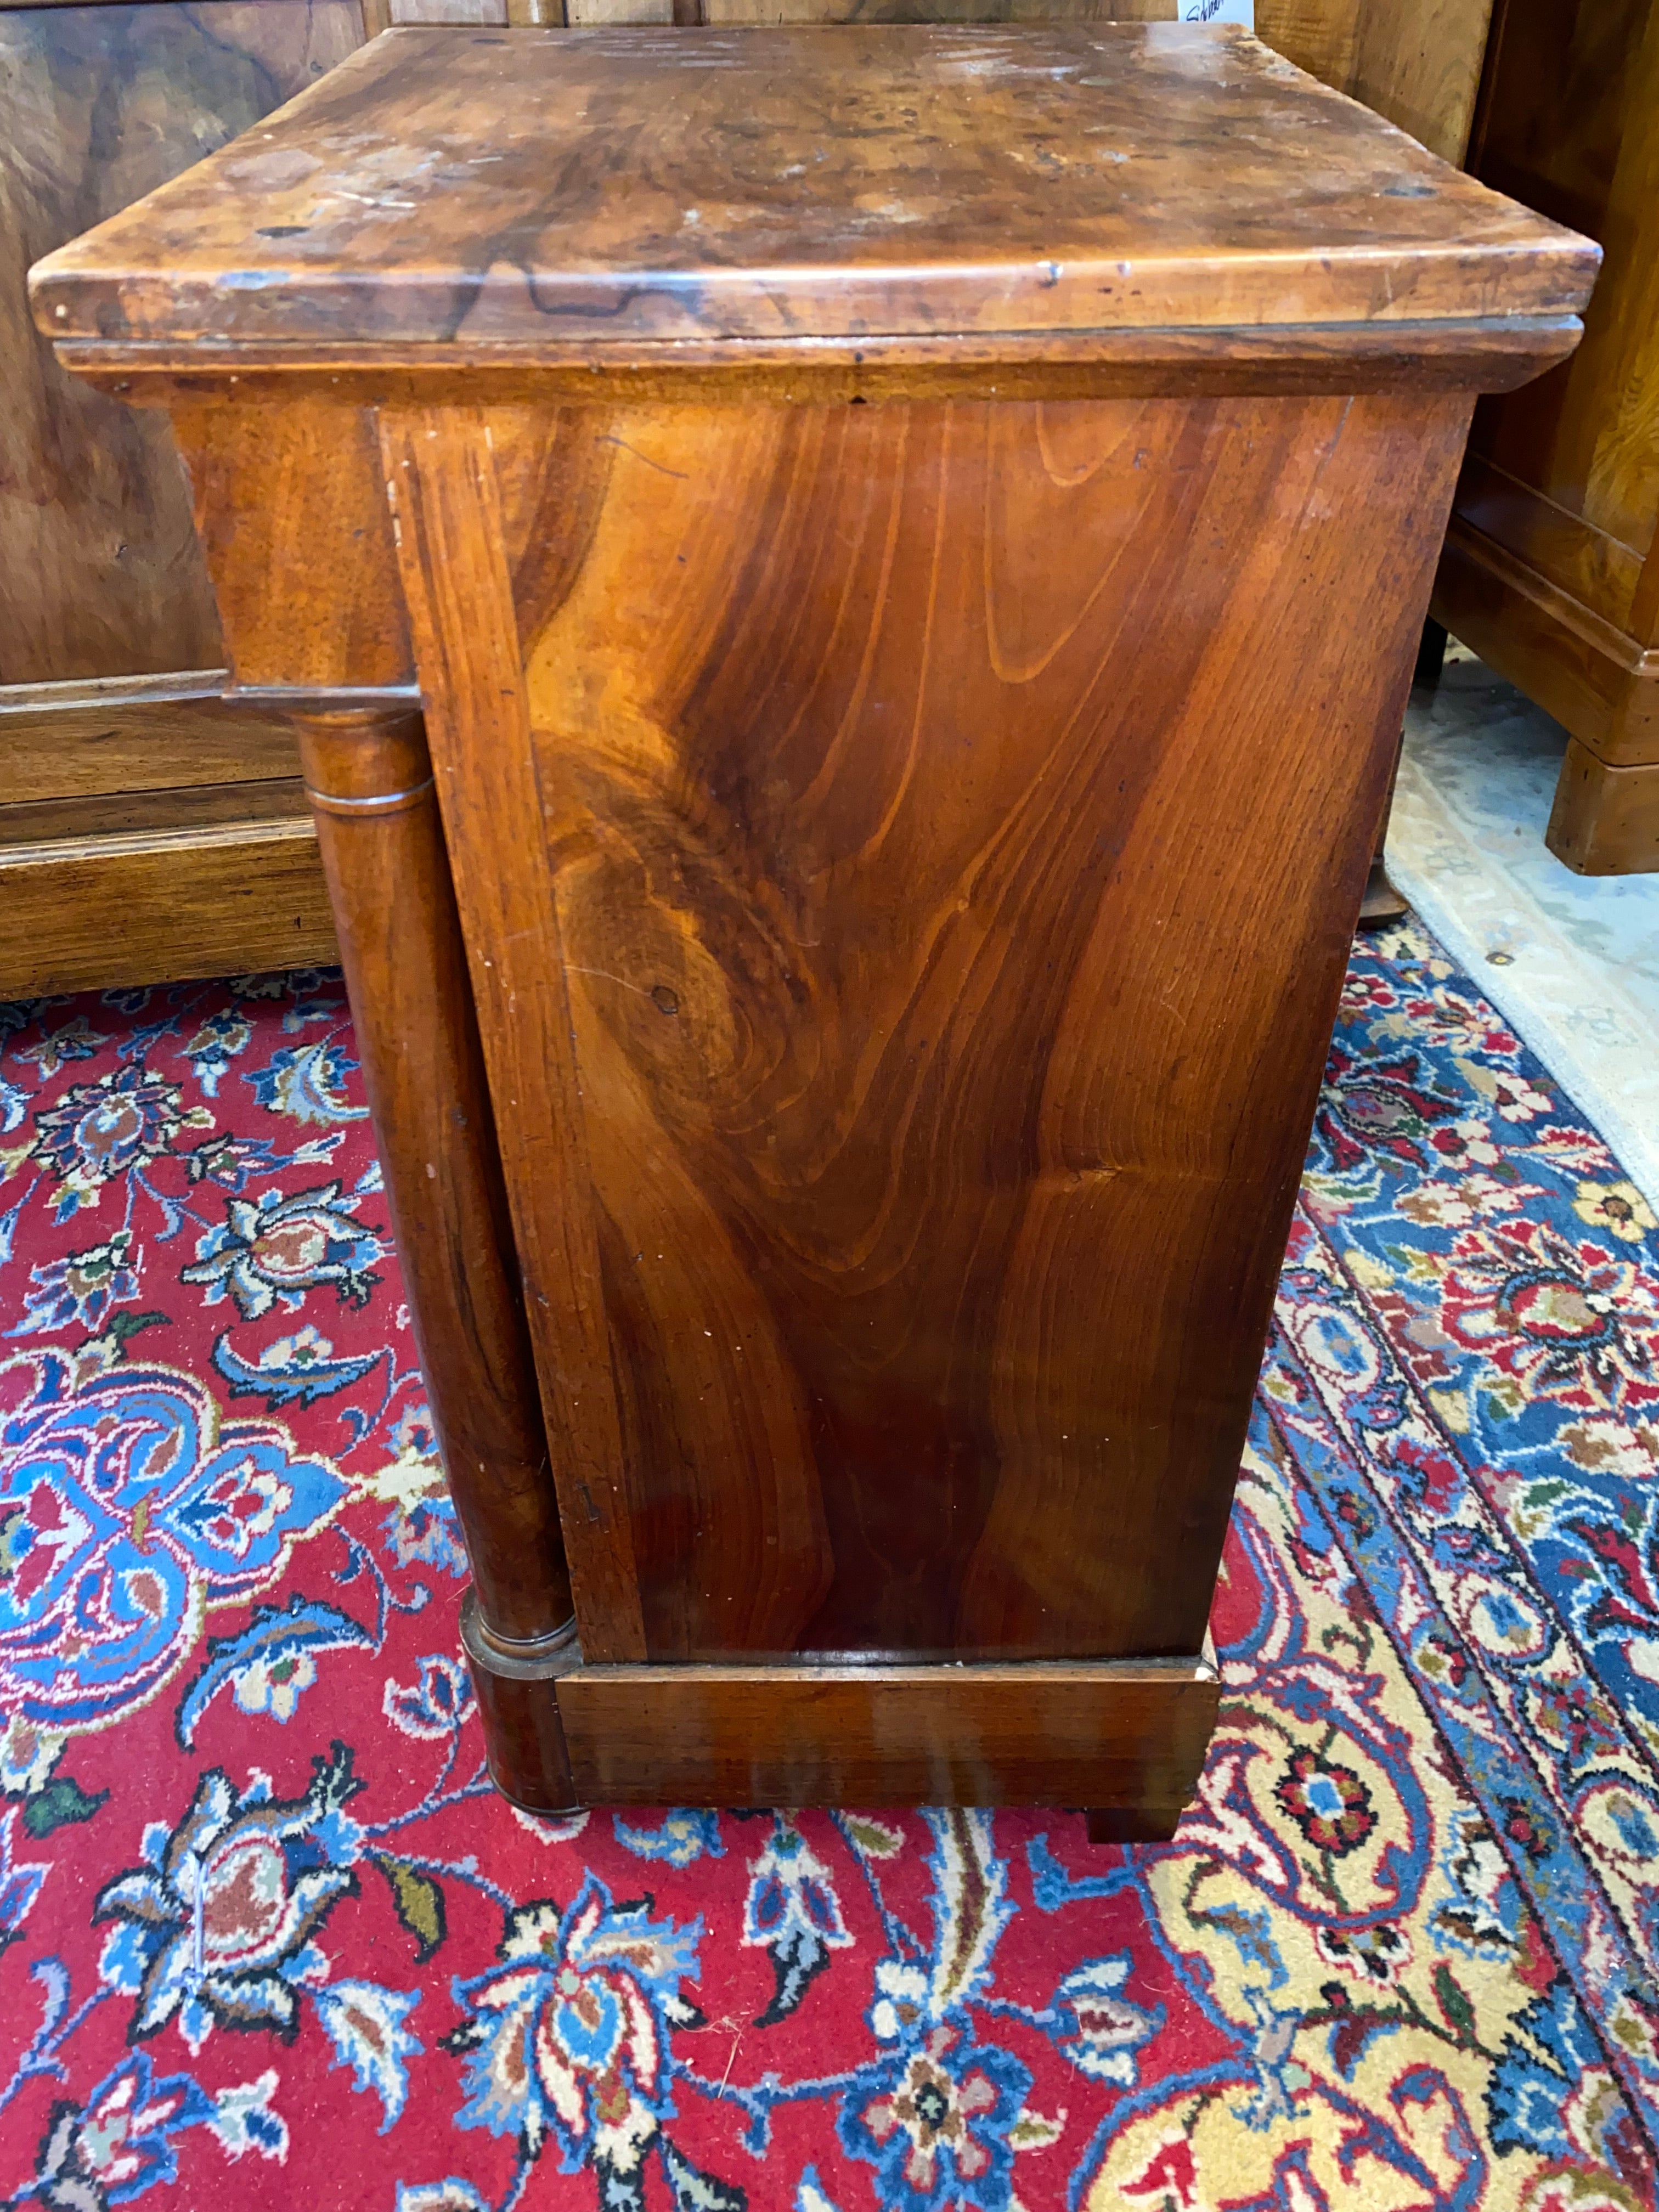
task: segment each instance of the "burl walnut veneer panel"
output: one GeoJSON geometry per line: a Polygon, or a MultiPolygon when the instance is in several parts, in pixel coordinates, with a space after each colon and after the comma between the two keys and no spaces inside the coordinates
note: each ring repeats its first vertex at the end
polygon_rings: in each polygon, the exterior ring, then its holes
{"type": "Polygon", "coordinates": [[[481,346],[709,337],[756,339],[1088,331],[1574,314],[1595,264],[1583,241],[1498,197],[1236,31],[1218,32],[1200,67],[1186,26],[1147,24],[972,29],[835,27],[672,37],[591,29],[544,36],[398,29],[365,48],[258,133],[52,257],[35,276],[37,313],[58,335],[114,340],[481,346]]]}
{"type": "MultiPolygon", "coordinates": [[[[491,975],[519,1033],[558,945],[586,1178],[546,1173],[544,1115],[521,1095],[503,1136],[534,1289],[552,1310],[546,1364],[565,1370],[567,1285],[538,1265],[580,1206],[608,1336],[645,1652],[657,1659],[849,1650],[1007,1657],[1196,1650],[1358,890],[1344,826],[1380,806],[1407,631],[1420,613],[1468,408],[1461,401],[1332,398],[500,412],[483,425],[506,511],[524,721],[451,727],[441,684],[428,708],[458,870],[524,887],[514,913],[551,925],[490,928],[491,975]],[[483,751],[531,753],[540,817],[469,804],[483,751]]],[[[453,434],[440,416],[410,420],[392,470],[405,550],[428,542],[422,456],[453,434]]],[[[476,576],[459,618],[483,630],[476,576]]]]}

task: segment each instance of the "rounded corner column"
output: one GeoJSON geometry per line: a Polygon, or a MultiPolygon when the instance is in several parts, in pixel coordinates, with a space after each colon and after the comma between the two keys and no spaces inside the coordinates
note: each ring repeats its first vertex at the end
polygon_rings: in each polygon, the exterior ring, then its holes
{"type": "Polygon", "coordinates": [[[462,1630],[482,1711],[491,1773],[509,1797],[537,1812],[568,1808],[571,1788],[549,1668],[580,1662],[570,1586],[477,1028],[420,707],[412,701],[353,702],[346,696],[295,708],[302,763],[333,909],[391,1218],[431,1413],[472,1575],[462,1630]]]}
{"type": "Polygon", "coordinates": [[[558,1678],[580,1668],[583,1659],[573,1619],[562,1632],[513,1652],[489,1638],[482,1625],[476,1588],[465,1594],[461,1612],[461,1632],[483,1725],[489,1771],[496,1787],[519,1808],[544,1816],[580,1810],[574,1784],[556,1687],[558,1678]]]}

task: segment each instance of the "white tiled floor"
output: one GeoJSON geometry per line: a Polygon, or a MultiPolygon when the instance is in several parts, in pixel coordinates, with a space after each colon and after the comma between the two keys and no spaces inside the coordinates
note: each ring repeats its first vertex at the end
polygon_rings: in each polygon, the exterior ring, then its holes
{"type": "Polygon", "coordinates": [[[1659,1206],[1659,874],[1606,878],[1579,878],[1557,861],[1542,842],[1565,735],[1556,723],[1454,642],[1439,689],[1430,702],[1419,694],[1407,716],[1405,750],[1389,835],[1389,871],[1425,922],[1468,970],[1612,1146],[1650,1200],[1659,1206]]]}

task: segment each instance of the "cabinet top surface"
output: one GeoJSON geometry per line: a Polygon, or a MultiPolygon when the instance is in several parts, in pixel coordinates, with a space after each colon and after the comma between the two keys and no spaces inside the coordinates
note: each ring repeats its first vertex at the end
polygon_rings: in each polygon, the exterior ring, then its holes
{"type": "Polygon", "coordinates": [[[179,345],[363,343],[471,350],[681,338],[797,340],[1425,321],[1577,313],[1595,276],[1596,248],[1447,167],[1398,130],[1291,67],[1245,33],[1172,24],[532,32],[404,27],[383,35],[251,132],[40,264],[32,280],[38,320],[54,337],[179,345]]]}

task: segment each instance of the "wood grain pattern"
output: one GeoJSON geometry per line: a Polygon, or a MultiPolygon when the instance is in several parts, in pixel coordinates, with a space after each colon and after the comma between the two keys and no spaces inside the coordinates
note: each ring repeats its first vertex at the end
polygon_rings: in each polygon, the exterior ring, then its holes
{"type": "Polygon", "coordinates": [[[1632,548],[1477,453],[1467,457],[1455,503],[1461,525],[1501,546],[1570,600],[1594,612],[1618,631],[1632,635],[1643,568],[1642,556],[1632,548]]]}
{"type": "Polygon", "coordinates": [[[1659,650],[1646,647],[1454,511],[1436,578],[1432,605],[1437,618],[1557,719],[1589,750],[1610,764],[1636,766],[1659,757],[1659,650]]]}
{"type": "Polygon", "coordinates": [[[1611,767],[1575,738],[1570,739],[1545,836],[1550,850],[1577,872],[1592,876],[1659,872],[1659,762],[1625,768],[1611,767]]]}
{"type": "Polygon", "coordinates": [[[5,916],[0,920],[0,990],[17,992],[146,982],[334,957],[334,937],[308,812],[292,791],[299,761],[291,728],[220,700],[221,628],[191,525],[188,489],[167,419],[133,412],[66,373],[30,326],[23,276],[28,261],[165,180],[306,86],[361,40],[356,0],[206,0],[206,4],[58,7],[0,14],[0,232],[7,265],[0,287],[0,743],[5,916]]]}
{"type": "Polygon", "coordinates": [[[296,809],[272,817],[192,823],[182,804],[167,826],[0,842],[0,997],[9,998],[240,973],[268,967],[329,962],[337,956],[334,933],[309,813],[296,809]]]}
{"type": "Polygon", "coordinates": [[[1607,8],[1573,7],[1568,0],[1510,0],[1481,153],[1482,167],[1535,205],[1567,207],[1605,246],[1607,264],[1587,315],[1584,340],[1571,363],[1523,398],[1481,411],[1474,448],[1559,505],[1643,554],[1652,543],[1659,509],[1659,11],[1646,0],[1622,0],[1607,8]],[[1572,37],[1547,89],[1536,81],[1539,62],[1570,22],[1572,37]]]}
{"type": "Polygon", "coordinates": [[[8,687],[0,698],[0,997],[161,981],[336,959],[338,953],[292,724],[278,714],[221,696],[225,672],[205,669],[149,678],[106,679],[8,687]]]}
{"type": "Polygon", "coordinates": [[[8,269],[0,288],[0,683],[13,684],[214,666],[222,658],[216,619],[191,531],[188,499],[166,421],[123,408],[64,374],[32,329],[21,275],[30,262],[152,189],[256,121],[347,54],[361,39],[356,0],[202,0],[202,3],[58,8],[0,13],[0,228],[8,269]]]}
{"type": "MultiPolygon", "coordinates": [[[[618,1440],[587,1431],[580,1480],[615,1453],[631,1525],[630,1609],[654,1658],[815,1650],[1006,1656],[1193,1649],[1218,1547],[1304,1139],[1467,408],[1458,402],[1326,401],[557,412],[543,419],[410,417],[395,446],[406,574],[446,792],[446,820],[492,1054],[520,1237],[553,1316],[616,1397],[618,1440]],[[1239,702],[1239,656],[1269,633],[1280,647],[1239,702]],[[1182,893],[1199,809],[1209,854],[1203,897],[1182,893]],[[468,515],[504,547],[493,577],[468,551],[468,515]],[[1358,643],[1359,605],[1389,610],[1382,651],[1358,643]],[[1231,958],[1217,959],[1209,922],[1218,897],[1234,918],[1231,958]],[[575,1057],[548,1109],[538,1066],[575,1057]],[[1359,504],[1376,525],[1358,549],[1346,519],[1359,504]]],[[[556,1456],[586,1638],[572,1490],[556,1456]]]]}
{"type": "Polygon", "coordinates": [[[507,0],[390,0],[390,25],[445,24],[455,27],[505,27],[508,21],[507,0]]]}
{"type": "Polygon", "coordinates": [[[671,25],[677,21],[675,0],[565,0],[565,20],[570,26],[590,26],[636,24],[671,25]]]}
{"type": "Polygon", "coordinates": [[[1571,227],[1595,235],[1607,208],[1625,134],[1642,89],[1635,68],[1650,12],[1650,0],[1494,0],[1484,76],[1468,156],[1471,166],[1510,195],[1540,206],[1571,227]]]}
{"type": "Polygon", "coordinates": [[[364,49],[265,127],[257,144],[229,149],[35,268],[31,283],[41,325],[63,337],[139,340],[173,351],[204,340],[391,341],[421,348],[562,339],[907,336],[1357,322],[1577,313],[1596,265],[1585,242],[1495,197],[1240,34],[1173,24],[1084,27],[736,29],[679,39],[592,30],[496,36],[398,29],[364,49]],[[614,160],[616,114],[629,118],[631,158],[614,160]]]}
{"type": "Polygon", "coordinates": [[[1191,1795],[1213,1723],[1221,1686],[1210,1671],[1191,1662],[1163,1668],[586,1668],[560,1677],[556,1687],[574,1784],[581,1801],[619,1804],[673,1802],[726,1806],[946,1804],[1125,1805],[1166,1813],[1170,1826],[1191,1795]]]}
{"type": "Polygon", "coordinates": [[[1032,333],[783,342],[722,338],[615,342],[596,364],[593,346],[553,337],[537,345],[422,349],[352,341],[299,348],[251,343],[172,355],[137,343],[67,341],[58,349],[65,364],[111,393],[143,406],[355,399],[366,405],[590,404],[597,366],[617,402],[852,403],[921,396],[1054,399],[1186,394],[1193,396],[1507,391],[1568,357],[1581,332],[1576,316],[1565,315],[1385,324],[1032,333]]]}
{"type": "Polygon", "coordinates": [[[257,825],[304,820],[307,811],[303,783],[297,776],[260,780],[241,779],[229,783],[0,803],[0,843],[76,843],[87,837],[148,836],[155,832],[189,833],[234,823],[257,825]]]}
{"type": "Polygon", "coordinates": [[[1493,0],[1255,0],[1256,31],[1267,45],[1322,81],[1364,102],[1449,162],[1462,162],[1474,117],[1493,0]]]}
{"type": "Polygon", "coordinates": [[[173,425],[190,470],[201,545],[216,587],[234,679],[239,687],[392,687],[412,683],[414,669],[374,415],[371,410],[283,398],[236,408],[181,407],[173,411],[173,425]],[[316,579],[331,563],[351,589],[319,592],[316,579]]]}
{"type": "Polygon", "coordinates": [[[0,756],[4,761],[3,796],[13,804],[99,795],[209,787],[297,776],[299,770],[297,742],[292,726],[278,715],[255,710],[222,696],[228,672],[206,669],[144,682],[122,679],[0,688],[0,756]]]}
{"type": "Polygon", "coordinates": [[[474,411],[434,410],[403,415],[388,410],[382,426],[386,477],[396,502],[404,586],[419,657],[438,789],[497,1120],[585,1652],[596,1661],[644,1656],[605,1317],[601,1306],[584,1133],[555,907],[544,878],[503,865],[497,835],[533,837],[539,807],[526,732],[504,523],[484,421],[474,411]]]}
{"type": "Polygon", "coordinates": [[[472,1574],[483,1641],[513,1651],[535,1647],[566,1631],[573,1610],[544,1436],[537,1412],[532,1366],[489,1101],[422,721],[417,711],[345,708],[296,717],[354,1014],[355,1036],[378,1133],[386,1188],[423,1377],[472,1574]]]}
{"type": "Polygon", "coordinates": [[[1178,0],[702,0],[701,20],[710,26],[871,23],[933,24],[1176,22],[1180,14],[1178,0]]]}
{"type": "MultiPolygon", "coordinates": [[[[216,581],[243,715],[281,714],[295,731],[319,826],[422,1370],[471,1565],[483,1642],[500,1655],[535,1651],[565,1632],[572,1608],[472,1003],[419,715],[408,706],[351,703],[406,683],[414,672],[374,417],[348,404],[325,410],[297,402],[225,410],[181,410],[178,425],[191,459],[208,562],[216,581]],[[316,595],[318,574],[350,586],[316,595]]],[[[546,1773],[519,1765],[511,1778],[524,1802],[562,1803],[546,1773]]],[[[534,1729],[518,1740],[522,1760],[538,1740],[534,1729]]]]}
{"type": "Polygon", "coordinates": [[[1648,0],[1499,0],[1472,158],[1487,179],[1600,236],[1607,258],[1587,314],[1584,343],[1571,361],[1526,390],[1481,403],[1437,592],[1437,607],[1451,629],[1566,724],[1576,742],[1610,772],[1590,774],[1570,755],[1548,840],[1571,866],[1620,853],[1627,867],[1659,866],[1650,811],[1631,800],[1625,773],[1659,764],[1659,9],[1648,0]],[[1589,811],[1603,801],[1614,809],[1603,832],[1595,830],[1589,811]]]}
{"type": "MultiPolygon", "coordinates": [[[[221,168],[229,196],[152,201],[46,276],[40,301],[108,371],[179,411],[238,679],[319,715],[295,687],[377,686],[374,726],[408,730],[419,683],[443,829],[413,790],[386,813],[425,825],[427,872],[341,859],[345,947],[382,1045],[477,1018],[580,1633],[502,1634],[501,1612],[560,1587],[512,1534],[549,1502],[521,1449],[499,1498],[489,1449],[457,1454],[479,1599],[465,1629],[498,1780],[526,1802],[948,1798],[1080,1803],[1115,1832],[1166,1828],[1197,1772],[1218,1691],[1199,1649],[1301,1158],[1469,405],[1468,390],[1526,321],[1503,374],[1563,343],[1589,277],[1583,247],[1478,196],[1243,42],[1155,39],[1070,33],[834,33],[867,68],[843,98],[792,36],[466,35],[389,34],[357,75],[395,169],[355,246],[232,256],[257,187],[270,210],[333,161],[328,89],[221,168]],[[963,177],[983,155],[1008,217],[989,247],[985,205],[848,210],[848,180],[963,177]],[[795,389],[816,331],[856,371],[868,319],[889,336],[879,391],[795,389]],[[629,379],[668,316],[718,390],[647,396],[629,379]],[[1384,323],[1418,387],[1356,392],[1354,333],[1384,323]],[[708,185],[702,236],[660,278],[655,194],[678,205],[708,185]],[[1078,384],[1066,398],[1003,390],[1000,357],[1048,349],[1078,384]],[[823,141],[825,178],[801,187],[753,166],[809,125],[823,141]],[[467,961],[425,947],[448,867],[467,961]],[[1127,139],[1127,162],[1082,170],[1088,117],[1127,139]],[[1038,225],[1079,262],[1033,287],[1038,225]],[[610,128],[622,101],[657,86],[631,139],[610,128]],[[1291,389],[1205,389],[1231,369],[1291,389]],[[1191,352],[1156,327],[1179,299],[1191,352]],[[1113,245],[1112,299],[1084,300],[1113,245]]],[[[378,1103],[390,1187],[414,1194],[447,1109],[480,1127],[476,1063],[378,1103]]],[[[432,1237],[437,1312],[476,1257],[506,1240],[478,1226],[432,1237]]]]}

